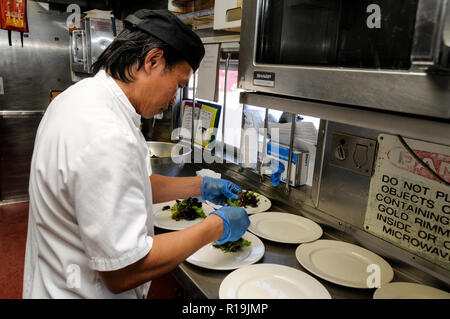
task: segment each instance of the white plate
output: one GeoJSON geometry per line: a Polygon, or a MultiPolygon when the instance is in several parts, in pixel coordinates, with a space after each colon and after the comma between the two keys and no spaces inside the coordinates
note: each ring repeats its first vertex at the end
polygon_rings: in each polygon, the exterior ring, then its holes
{"type": "Polygon", "coordinates": [[[219,298],[222,299],[331,299],[329,292],[319,281],[308,274],[294,268],[282,265],[272,264],[257,264],[245,267],[232,271],[222,282],[219,289],[219,298]]]}
{"type": "MultiPolygon", "coordinates": [[[[266,197],[265,196],[258,193],[254,192],[255,195],[259,196],[259,201],[257,205],[257,207],[253,207],[247,206],[248,207],[243,207],[249,215],[264,212],[271,208],[271,201],[266,197]]],[[[206,201],[207,204],[216,209],[219,209],[223,206],[215,204],[209,201],[206,201]]]]}
{"type": "Polygon", "coordinates": [[[376,290],[373,296],[374,299],[450,299],[450,293],[431,287],[424,285],[414,283],[400,282],[394,282],[382,286],[376,290]]]}
{"type": "Polygon", "coordinates": [[[367,266],[374,264],[379,266],[380,274],[380,284],[382,285],[391,281],[394,274],[392,268],[384,259],[372,252],[359,246],[339,241],[331,240],[318,240],[311,243],[301,244],[296,250],[295,254],[297,259],[304,268],[321,278],[340,285],[356,288],[369,288],[368,283],[369,276],[374,275],[375,271],[367,266]]]}
{"type": "Polygon", "coordinates": [[[253,215],[249,217],[251,223],[248,230],[252,232],[258,236],[272,241],[284,243],[295,244],[310,242],[319,239],[323,233],[322,229],[318,224],[311,220],[294,214],[274,212],[267,212],[264,214],[253,215]]]}
{"type": "MultiPolygon", "coordinates": [[[[204,220],[203,218],[199,218],[192,220],[181,220],[177,221],[171,218],[171,211],[170,209],[162,211],[163,206],[168,206],[172,207],[177,201],[169,201],[169,202],[154,204],[153,209],[154,221],[153,219],[154,226],[158,227],[162,229],[171,230],[181,230],[192,226],[204,220]]],[[[204,203],[202,203],[202,208],[206,215],[209,215],[215,209],[204,203]]]]}
{"type": "Polygon", "coordinates": [[[186,261],[197,266],[209,269],[220,270],[230,270],[235,269],[252,264],[261,259],[265,251],[264,245],[260,239],[254,235],[246,231],[242,238],[251,242],[251,245],[243,248],[236,252],[224,252],[218,248],[213,247],[213,243],[204,246],[195,253],[185,260],[186,261]]]}

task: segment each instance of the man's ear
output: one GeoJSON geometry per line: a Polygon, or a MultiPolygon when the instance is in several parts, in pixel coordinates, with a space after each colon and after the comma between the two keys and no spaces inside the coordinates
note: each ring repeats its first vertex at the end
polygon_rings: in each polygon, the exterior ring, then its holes
{"type": "Polygon", "coordinates": [[[150,50],[148,54],[146,56],[144,63],[144,68],[147,73],[151,73],[151,71],[159,67],[160,65],[165,63],[163,55],[164,55],[164,51],[160,49],[154,49],[150,50]]]}

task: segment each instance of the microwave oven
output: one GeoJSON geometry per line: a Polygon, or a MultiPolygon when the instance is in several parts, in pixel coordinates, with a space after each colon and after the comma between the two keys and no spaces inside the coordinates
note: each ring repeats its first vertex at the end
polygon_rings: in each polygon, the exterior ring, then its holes
{"type": "Polygon", "coordinates": [[[239,76],[239,88],[279,95],[382,110],[446,119],[450,119],[450,0],[248,0],[243,2],[243,16],[241,30],[239,76]]]}

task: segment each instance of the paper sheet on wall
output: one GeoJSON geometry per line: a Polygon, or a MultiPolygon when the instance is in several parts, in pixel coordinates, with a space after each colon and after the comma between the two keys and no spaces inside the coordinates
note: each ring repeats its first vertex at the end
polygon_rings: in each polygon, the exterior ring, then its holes
{"type": "MultiPolygon", "coordinates": [[[[180,133],[180,137],[184,139],[191,139],[192,117],[192,101],[190,105],[190,106],[187,104],[183,104],[184,108],[182,120],[181,130],[180,133]]],[[[200,109],[201,108],[197,107],[196,106],[194,116],[194,132],[196,124],[197,126],[200,109]]]]}
{"type": "MultiPolygon", "coordinates": [[[[397,136],[382,134],[378,137],[379,147],[374,172],[371,181],[364,225],[366,231],[407,250],[448,270],[450,269],[450,191],[449,187],[440,182],[419,163],[414,158],[401,143],[397,136]]],[[[450,147],[409,139],[404,140],[418,157],[446,181],[450,181],[450,147]]]]}
{"type": "Polygon", "coordinates": [[[196,143],[200,144],[208,150],[212,150],[215,146],[215,141],[220,118],[221,110],[221,105],[209,102],[201,101],[201,110],[200,114],[199,125],[196,131],[195,140],[196,143]]]}
{"type": "Polygon", "coordinates": [[[203,146],[207,146],[209,143],[211,136],[212,132],[211,123],[213,115],[212,113],[205,110],[201,110],[200,113],[199,123],[198,123],[196,132],[195,137],[195,142],[202,145],[203,146]]]}
{"type": "Polygon", "coordinates": [[[199,67],[198,72],[198,81],[196,93],[196,98],[218,102],[218,77],[219,73],[220,51],[220,44],[204,44],[205,50],[205,55],[199,67]]]}

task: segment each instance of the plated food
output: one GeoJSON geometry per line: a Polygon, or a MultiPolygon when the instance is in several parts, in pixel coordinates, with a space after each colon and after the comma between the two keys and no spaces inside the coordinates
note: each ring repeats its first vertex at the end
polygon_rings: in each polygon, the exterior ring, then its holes
{"type": "MultiPolygon", "coordinates": [[[[241,207],[245,209],[248,214],[254,214],[264,212],[271,208],[271,202],[268,198],[261,194],[251,191],[244,190],[239,194],[241,198],[236,201],[230,200],[232,199],[227,199],[227,203],[226,206],[241,207]]],[[[220,209],[222,206],[209,201],[205,201],[208,205],[216,209],[220,209]]]]}
{"type": "Polygon", "coordinates": [[[169,204],[163,207],[163,211],[164,210],[170,209],[172,214],[171,218],[178,221],[183,219],[188,220],[193,220],[197,218],[206,218],[206,214],[204,212],[202,208],[202,204],[197,198],[193,197],[189,197],[183,200],[176,200],[176,202],[171,208],[169,204]]]}
{"type": "Polygon", "coordinates": [[[250,245],[240,245],[240,248],[232,252],[225,252],[224,250],[214,247],[215,243],[211,243],[204,246],[188,258],[185,260],[189,263],[204,268],[216,270],[231,270],[255,263],[263,257],[265,250],[263,242],[256,236],[247,231],[242,237],[243,242],[249,241],[250,245]]]}
{"type": "Polygon", "coordinates": [[[215,210],[215,209],[204,203],[203,203],[196,198],[181,199],[153,205],[153,225],[159,228],[169,230],[181,230],[194,225],[200,222],[208,215],[215,210]]]}

